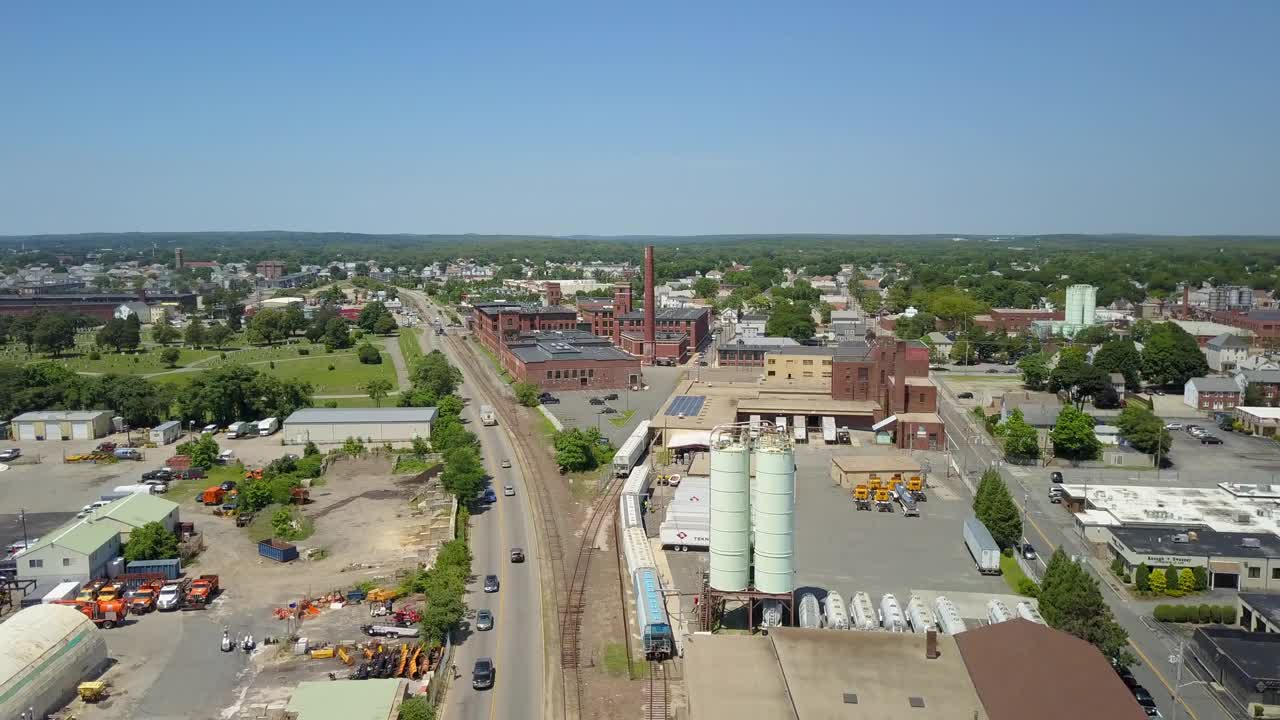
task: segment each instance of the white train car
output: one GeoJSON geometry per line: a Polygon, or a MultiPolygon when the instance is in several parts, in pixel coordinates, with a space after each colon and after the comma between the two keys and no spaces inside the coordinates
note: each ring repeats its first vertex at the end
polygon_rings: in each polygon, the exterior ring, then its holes
{"type": "Polygon", "coordinates": [[[924,602],[918,596],[913,594],[909,597],[906,616],[914,633],[922,633],[937,630],[937,624],[933,614],[924,602]]]}
{"type": "Polygon", "coordinates": [[[939,629],[947,635],[954,635],[967,631],[967,626],[953,602],[945,596],[938,596],[934,602],[935,618],[939,629]]]}
{"type": "Polygon", "coordinates": [[[890,593],[883,596],[880,608],[881,614],[881,625],[886,631],[895,632],[904,632],[906,628],[905,620],[900,606],[896,598],[893,594],[890,593]]]}
{"type": "Polygon", "coordinates": [[[631,470],[622,488],[622,493],[628,493],[643,496],[647,495],[648,491],[650,475],[650,471],[648,466],[642,464],[635,467],[631,470]]]}
{"type": "Polygon", "coordinates": [[[643,527],[643,519],[640,496],[629,493],[621,493],[619,500],[619,519],[621,523],[621,527],[625,529],[632,528],[643,527]]]}
{"type": "Polygon", "coordinates": [[[832,591],[827,594],[826,598],[825,617],[826,627],[831,629],[844,630],[849,629],[849,619],[843,599],[839,593],[832,591]]]}
{"type": "Polygon", "coordinates": [[[850,616],[851,625],[852,629],[867,631],[878,629],[879,623],[875,608],[870,595],[865,592],[859,591],[850,596],[847,610],[850,616]]]}

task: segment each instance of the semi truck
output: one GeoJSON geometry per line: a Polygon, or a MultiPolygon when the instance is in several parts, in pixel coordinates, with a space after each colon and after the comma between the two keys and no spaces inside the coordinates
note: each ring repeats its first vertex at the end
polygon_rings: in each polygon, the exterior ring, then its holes
{"type": "Polygon", "coordinates": [[[985,575],[997,575],[1001,573],[1000,564],[1000,550],[988,530],[975,515],[965,519],[962,527],[963,539],[965,544],[973,558],[979,572],[985,575]]]}
{"type": "Polygon", "coordinates": [[[691,523],[664,521],[659,527],[660,539],[663,547],[685,551],[692,549],[708,549],[710,542],[710,532],[709,521],[705,523],[691,523]]]}
{"type": "Polygon", "coordinates": [[[826,444],[835,444],[837,441],[837,437],[835,419],[833,416],[824,416],[822,419],[822,425],[823,439],[826,444]]]}
{"type": "Polygon", "coordinates": [[[495,409],[490,405],[481,405],[479,411],[481,424],[485,426],[495,426],[498,424],[495,409]]]}
{"type": "Polygon", "coordinates": [[[259,421],[257,425],[257,435],[263,437],[269,436],[279,430],[279,423],[278,419],[274,417],[270,417],[259,421]]]}
{"type": "Polygon", "coordinates": [[[215,574],[205,574],[193,581],[186,593],[186,608],[204,608],[217,594],[219,590],[219,576],[215,574]]]}
{"type": "Polygon", "coordinates": [[[253,423],[238,421],[229,424],[226,431],[226,437],[229,439],[235,439],[243,437],[249,434],[252,428],[256,429],[253,423]]]}

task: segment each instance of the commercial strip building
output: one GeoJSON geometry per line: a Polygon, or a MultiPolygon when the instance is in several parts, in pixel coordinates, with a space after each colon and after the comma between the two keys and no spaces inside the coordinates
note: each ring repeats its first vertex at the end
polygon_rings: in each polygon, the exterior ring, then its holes
{"type": "Polygon", "coordinates": [[[1223,688],[1243,709],[1253,705],[1280,705],[1280,634],[1255,632],[1219,626],[1197,627],[1183,658],[1184,662],[1193,662],[1200,676],[1209,678],[1223,688]]]}
{"type": "Polygon", "coordinates": [[[1032,716],[1042,720],[1076,720],[1081,717],[1134,720],[1146,717],[1107,661],[1092,645],[1049,627],[1019,619],[975,629],[955,635],[861,632],[777,628],[759,636],[697,635],[686,643],[686,672],[691,720],[737,720],[742,717],[803,720],[822,718],[901,720],[1024,720],[1032,716]]]}
{"type": "Polygon", "coordinates": [[[1114,526],[1105,531],[1111,536],[1108,545],[1114,558],[1120,559],[1129,573],[1143,563],[1148,567],[1202,568],[1206,571],[1211,589],[1280,590],[1280,538],[1271,533],[1222,533],[1207,529],[1190,529],[1180,532],[1168,527],[1132,527],[1114,526]]]}
{"type": "Polygon", "coordinates": [[[1250,434],[1268,437],[1275,437],[1280,426],[1280,407],[1237,406],[1233,410],[1233,417],[1242,425],[1241,430],[1250,434]]]}
{"type": "Polygon", "coordinates": [[[298,410],[285,419],[283,430],[284,443],[290,445],[301,445],[311,442],[318,444],[342,443],[349,438],[356,438],[366,442],[406,442],[418,438],[430,438],[432,425],[437,415],[437,409],[433,407],[419,408],[397,408],[347,408],[327,409],[311,408],[298,410]]]}
{"type": "Polygon", "coordinates": [[[111,432],[111,421],[112,415],[110,411],[33,411],[20,414],[12,419],[13,437],[23,441],[50,440],[90,440],[103,437],[111,432]]]}
{"type": "Polygon", "coordinates": [[[1237,596],[1237,615],[1239,626],[1246,631],[1280,634],[1280,593],[1265,593],[1239,592],[1237,596]]]}

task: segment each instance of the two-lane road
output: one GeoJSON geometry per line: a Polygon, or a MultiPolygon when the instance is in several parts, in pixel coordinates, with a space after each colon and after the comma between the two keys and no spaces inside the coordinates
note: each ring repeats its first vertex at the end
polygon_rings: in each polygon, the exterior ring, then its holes
{"type": "MultiPolygon", "coordinates": [[[[478,407],[491,401],[480,394],[479,383],[465,379],[459,393],[469,400],[462,414],[470,430],[480,438],[484,463],[498,500],[472,514],[470,532],[474,579],[467,589],[468,618],[456,636],[459,644],[454,658],[460,675],[447,694],[441,716],[442,720],[484,720],[537,718],[542,714],[544,673],[543,631],[541,620],[541,577],[525,479],[503,426],[481,426],[478,407]],[[473,663],[482,656],[494,660],[497,681],[491,690],[473,690],[471,683],[473,663]],[[475,629],[476,610],[489,609],[494,615],[494,628],[486,632],[475,629]],[[485,593],[482,586],[485,575],[498,575],[500,586],[498,593],[485,593]],[[514,546],[525,550],[525,563],[511,563],[510,551],[514,546]],[[516,495],[504,496],[504,486],[510,483],[516,495]],[[511,460],[512,468],[501,468],[503,459],[511,460]]],[[[429,329],[420,336],[424,351],[439,349],[458,367],[463,367],[444,342],[429,329]]],[[[424,321],[435,315],[421,301],[409,295],[410,301],[416,300],[424,321]]]]}

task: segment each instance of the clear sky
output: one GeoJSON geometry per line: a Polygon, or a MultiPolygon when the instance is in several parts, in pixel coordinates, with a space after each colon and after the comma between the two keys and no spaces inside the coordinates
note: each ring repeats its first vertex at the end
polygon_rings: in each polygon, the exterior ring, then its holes
{"type": "Polygon", "coordinates": [[[272,229],[434,233],[683,234],[751,232],[954,233],[1109,232],[1280,233],[1280,2],[1273,0],[798,2],[794,1],[492,2],[99,2],[8,0],[0,5],[0,234],[140,230],[272,229]]]}

